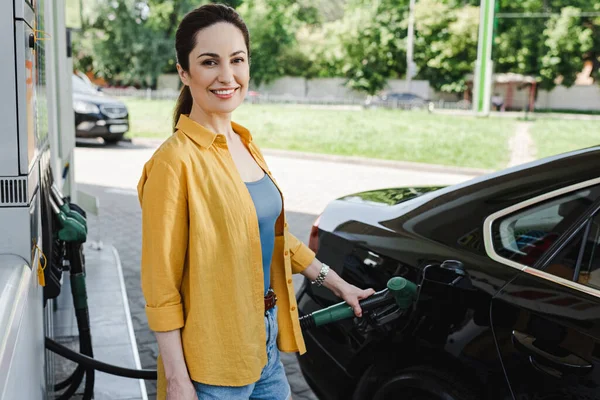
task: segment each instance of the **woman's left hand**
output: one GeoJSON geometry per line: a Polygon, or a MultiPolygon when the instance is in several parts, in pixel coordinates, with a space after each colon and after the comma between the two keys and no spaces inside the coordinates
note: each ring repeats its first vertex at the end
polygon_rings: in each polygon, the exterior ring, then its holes
{"type": "Polygon", "coordinates": [[[353,308],[354,314],[358,317],[362,317],[362,310],[359,304],[359,301],[367,298],[376,292],[371,288],[363,290],[357,287],[346,282],[339,290],[338,296],[340,297],[353,308]]]}

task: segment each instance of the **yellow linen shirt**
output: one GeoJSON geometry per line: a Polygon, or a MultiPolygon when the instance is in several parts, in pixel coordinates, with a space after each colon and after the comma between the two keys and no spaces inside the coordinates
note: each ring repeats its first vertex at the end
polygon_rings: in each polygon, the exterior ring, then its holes
{"type": "MultiPolygon", "coordinates": [[[[164,142],[145,165],[137,188],[142,210],[142,237],[141,282],[146,302],[146,312],[150,330],[167,331],[181,328],[184,356],[192,380],[213,385],[243,386],[257,381],[267,361],[264,311],[262,255],[258,223],[253,201],[230,155],[225,136],[216,134],[182,114],[178,122],[176,132],[164,142]]],[[[298,317],[297,306],[292,281],[292,274],[301,272],[313,261],[315,254],[289,232],[285,218],[284,207],[275,224],[275,244],[271,266],[271,285],[278,298],[278,347],[282,352],[306,352],[298,317]]],[[[233,128],[258,164],[277,185],[249,131],[240,125],[232,123],[233,128]]],[[[159,355],[158,399],[164,398],[166,385],[162,362],[159,355]]]]}

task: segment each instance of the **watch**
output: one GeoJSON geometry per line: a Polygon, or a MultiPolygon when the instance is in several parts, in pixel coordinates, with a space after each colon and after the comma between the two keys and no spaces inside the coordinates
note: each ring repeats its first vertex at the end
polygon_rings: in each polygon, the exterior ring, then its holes
{"type": "Polygon", "coordinates": [[[315,284],[318,286],[322,286],[329,271],[329,266],[326,264],[322,263],[322,266],[320,271],[319,274],[315,280],[310,283],[315,284]]]}

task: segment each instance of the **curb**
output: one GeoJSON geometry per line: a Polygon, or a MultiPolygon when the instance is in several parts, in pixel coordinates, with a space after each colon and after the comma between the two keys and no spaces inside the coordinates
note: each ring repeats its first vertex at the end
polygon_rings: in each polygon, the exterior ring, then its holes
{"type": "MultiPolygon", "coordinates": [[[[108,251],[112,252],[117,267],[118,275],[121,287],[121,294],[123,299],[124,309],[127,319],[126,323],[132,349],[135,367],[137,369],[142,369],[141,362],[139,355],[139,351],[132,322],[131,311],[130,313],[129,302],[120,257],[117,249],[111,245],[105,245],[108,251]]],[[[148,396],[144,380],[140,379],[138,381],[143,400],[148,400],[148,396]]]]}
{"type": "Polygon", "coordinates": [[[294,151],[275,149],[262,149],[261,151],[266,155],[295,158],[300,159],[324,161],[349,164],[355,164],[400,169],[406,169],[425,172],[443,173],[450,174],[459,174],[477,176],[493,172],[493,170],[470,168],[411,162],[387,160],[353,156],[344,156],[294,151]]]}
{"type": "MultiPolygon", "coordinates": [[[[266,155],[311,160],[323,161],[348,164],[354,164],[399,169],[405,169],[424,172],[442,173],[449,174],[460,174],[464,175],[477,176],[493,172],[494,170],[461,167],[422,163],[381,159],[353,156],[345,156],[316,153],[267,148],[261,148],[262,153],[266,155]]],[[[141,143],[158,147],[166,139],[134,138],[133,142],[141,143]]]]}
{"type": "MultiPolygon", "coordinates": [[[[508,111],[502,112],[494,111],[490,111],[489,117],[520,119],[527,117],[527,121],[533,121],[539,119],[552,119],[575,120],[600,120],[600,115],[592,114],[578,114],[547,112],[531,112],[527,113],[524,111],[508,111]]],[[[462,117],[474,117],[487,118],[484,116],[479,116],[471,110],[463,110],[443,109],[436,109],[431,113],[441,115],[448,115],[462,117]]]]}

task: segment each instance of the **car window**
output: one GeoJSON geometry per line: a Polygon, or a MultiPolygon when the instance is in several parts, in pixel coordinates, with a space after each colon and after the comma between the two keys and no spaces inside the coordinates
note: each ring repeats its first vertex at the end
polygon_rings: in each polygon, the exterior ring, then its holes
{"type": "Polygon", "coordinates": [[[502,217],[495,221],[492,225],[493,246],[496,253],[502,257],[527,266],[533,266],[568,228],[572,226],[575,222],[600,195],[600,185],[596,185],[545,201],[502,217]]]}
{"type": "Polygon", "coordinates": [[[582,262],[578,274],[575,278],[578,282],[597,289],[600,289],[600,214],[597,214],[590,222],[589,231],[586,240],[586,246],[583,253],[582,262]]]}
{"type": "Polygon", "coordinates": [[[558,254],[549,261],[544,267],[544,271],[568,280],[572,280],[581,284],[595,288],[600,290],[600,214],[597,214],[590,220],[579,230],[578,234],[565,245],[558,254]]]}

